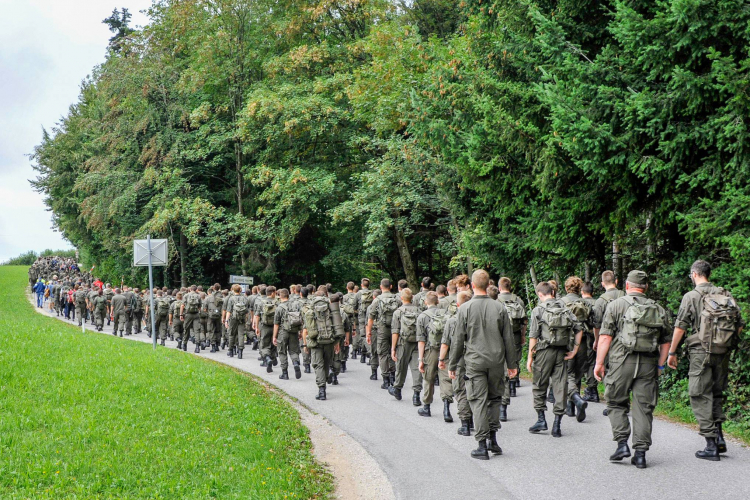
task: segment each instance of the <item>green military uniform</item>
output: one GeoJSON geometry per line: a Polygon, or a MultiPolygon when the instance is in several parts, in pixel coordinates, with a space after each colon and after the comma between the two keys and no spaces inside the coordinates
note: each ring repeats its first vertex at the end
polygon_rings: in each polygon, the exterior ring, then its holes
{"type": "MultiPolygon", "coordinates": [[[[620,290],[613,286],[605,291],[595,302],[592,312],[592,325],[594,329],[601,329],[602,322],[606,308],[609,303],[625,295],[624,291],[620,290]]],[[[594,375],[594,369],[596,362],[596,352],[593,348],[594,336],[592,335],[588,344],[589,350],[589,366],[586,378],[586,386],[598,391],[598,382],[594,375]]],[[[597,396],[592,399],[598,399],[597,396]]]]}
{"type": "Polygon", "coordinates": [[[462,353],[466,368],[466,386],[467,396],[474,419],[477,441],[484,441],[500,428],[500,407],[506,376],[505,369],[517,369],[512,326],[504,306],[486,295],[476,295],[468,302],[462,305],[458,312],[456,330],[452,343],[449,361],[449,371],[457,371],[462,353]]]}
{"type": "Polygon", "coordinates": [[[235,347],[241,351],[244,349],[245,335],[245,330],[246,315],[250,313],[248,307],[248,300],[245,295],[233,293],[225,302],[227,311],[230,315],[228,332],[227,334],[228,338],[229,356],[233,356],[233,352],[235,347]]]}
{"type": "Polygon", "coordinates": [[[196,346],[196,353],[200,351],[200,346],[201,342],[205,343],[205,335],[202,330],[200,323],[200,314],[202,306],[202,302],[200,295],[197,291],[190,291],[183,297],[184,305],[183,311],[184,317],[184,335],[185,343],[188,339],[192,339],[196,346]]]}
{"type": "Polygon", "coordinates": [[[205,306],[207,314],[207,333],[209,340],[212,345],[214,352],[217,350],[221,342],[222,332],[222,312],[224,304],[224,299],[223,295],[220,291],[216,291],[206,297],[205,306]]]}
{"type": "MultiPolygon", "coordinates": [[[[467,422],[471,421],[472,417],[471,409],[466,394],[466,388],[465,381],[466,369],[462,352],[457,357],[456,374],[456,378],[451,381],[453,393],[457,404],[459,418],[463,422],[467,422]]],[[[450,358],[453,347],[457,323],[457,315],[447,318],[442,338],[440,343],[448,346],[448,351],[446,355],[446,359],[450,358]]]]}
{"type": "Polygon", "coordinates": [[[334,376],[333,381],[334,386],[338,384],[337,377],[343,370],[348,356],[346,342],[346,334],[351,335],[351,327],[352,323],[347,314],[342,311],[340,311],[341,316],[344,328],[345,335],[341,336],[336,342],[339,346],[339,354],[334,353],[333,362],[331,366],[331,369],[334,376]]]}
{"type": "Polygon", "coordinates": [[[187,343],[187,339],[184,333],[184,320],[180,312],[184,302],[179,299],[173,299],[170,304],[170,313],[172,320],[171,326],[174,339],[178,341],[178,348],[182,347],[186,350],[187,343]]]}
{"type": "MultiPolygon", "coordinates": [[[[229,333],[226,323],[222,321],[222,343],[219,349],[222,349],[228,345],[229,333]]],[[[223,318],[227,312],[228,300],[232,294],[222,292],[221,291],[223,298],[222,307],[223,318]]],[[[252,308],[248,310],[252,313],[252,308]]]]}
{"type": "Polygon", "coordinates": [[[419,292],[414,295],[412,302],[417,308],[421,313],[427,309],[425,302],[426,295],[430,290],[422,288],[419,292]]]}
{"type": "Polygon", "coordinates": [[[166,297],[158,297],[154,299],[155,315],[155,327],[160,340],[164,343],[167,337],[169,325],[168,324],[168,318],[170,306],[170,300],[166,297]]]}
{"type": "Polygon", "coordinates": [[[395,363],[391,357],[391,346],[392,342],[391,333],[391,325],[393,312],[399,307],[392,307],[393,302],[400,304],[399,298],[395,295],[389,292],[385,292],[379,296],[377,301],[373,303],[375,306],[371,312],[369,317],[378,322],[378,327],[377,354],[379,358],[379,364],[384,381],[388,381],[395,372],[395,363]]]}
{"type": "Polygon", "coordinates": [[[133,305],[133,313],[132,313],[134,328],[134,333],[139,334],[142,330],[143,320],[145,309],[144,305],[143,296],[134,294],[135,298],[133,305]]]}
{"type": "Polygon", "coordinates": [[[565,414],[568,389],[567,388],[567,371],[564,357],[573,344],[573,339],[582,329],[573,313],[566,309],[565,313],[573,326],[569,332],[570,339],[567,345],[559,346],[552,346],[548,336],[549,328],[542,319],[546,309],[565,307],[564,303],[557,299],[553,298],[542,302],[532,311],[529,338],[539,339],[535,349],[532,368],[533,384],[532,390],[535,410],[540,413],[546,411],[547,391],[551,383],[555,401],[552,412],[556,415],[561,415],[565,414]]]}
{"type": "Polygon", "coordinates": [[[319,388],[325,390],[329,372],[333,365],[335,352],[335,344],[339,342],[341,335],[338,334],[333,327],[333,320],[330,312],[327,312],[328,319],[324,321],[317,321],[315,315],[315,306],[319,305],[323,302],[328,303],[328,299],[321,296],[315,296],[310,301],[309,306],[305,308],[304,317],[305,327],[307,331],[306,343],[311,352],[312,367],[315,371],[316,383],[319,388]]]}
{"type": "Polygon", "coordinates": [[[265,296],[255,302],[255,315],[258,319],[258,326],[260,333],[260,354],[264,361],[269,357],[275,366],[278,362],[278,351],[277,347],[273,345],[273,325],[276,307],[278,302],[277,299],[265,296]]]}
{"type": "MultiPolygon", "coordinates": [[[[357,331],[358,345],[361,355],[361,362],[365,362],[367,356],[371,356],[370,360],[372,366],[372,352],[371,345],[367,343],[366,336],[366,327],[369,317],[368,310],[373,301],[372,290],[364,288],[358,291],[355,295],[356,299],[356,303],[355,307],[357,311],[357,331]]],[[[376,363],[375,367],[379,366],[376,363]]]]}
{"type": "Polygon", "coordinates": [[[103,292],[107,300],[107,308],[108,312],[107,317],[107,325],[109,326],[111,323],[112,318],[111,317],[112,312],[111,305],[111,301],[114,296],[114,291],[110,286],[109,288],[105,288],[103,292]]]}
{"type": "Polygon", "coordinates": [[[210,345],[210,339],[208,335],[208,311],[207,307],[208,293],[205,296],[201,298],[201,306],[199,314],[200,318],[199,323],[202,334],[201,338],[206,342],[201,347],[204,348],[208,345],[210,345]]]}
{"type": "Polygon", "coordinates": [[[455,315],[458,309],[457,302],[457,295],[458,294],[454,293],[439,299],[438,308],[447,310],[450,315],[455,315]]]}
{"type": "Polygon", "coordinates": [[[417,306],[412,304],[402,304],[393,314],[391,325],[391,334],[399,334],[396,352],[395,381],[394,388],[402,389],[405,383],[407,369],[411,369],[412,381],[412,390],[418,395],[422,390],[422,375],[419,369],[417,334],[417,320],[419,316],[419,310],[417,306]]]}
{"type": "MultiPolygon", "coordinates": [[[[311,357],[311,350],[302,348],[307,346],[301,346],[301,352],[303,365],[305,366],[305,373],[310,373],[311,357]]],[[[300,298],[300,309],[303,314],[303,318],[306,313],[306,311],[309,307],[311,298],[300,298]]]]}
{"type": "Polygon", "coordinates": [[[75,313],[78,317],[78,325],[81,326],[86,320],[87,308],[86,303],[87,293],[84,289],[80,288],[74,293],[75,307],[75,313]]]}
{"type": "Polygon", "coordinates": [[[285,372],[288,370],[289,356],[291,358],[295,371],[296,378],[300,378],[300,334],[302,325],[292,326],[292,322],[289,315],[289,311],[299,314],[299,318],[302,319],[301,304],[297,301],[289,300],[285,302],[280,302],[276,308],[274,319],[274,325],[278,325],[279,329],[277,337],[277,346],[281,369],[285,372]]]}
{"type": "Polygon", "coordinates": [[[574,394],[580,394],[583,379],[586,375],[588,355],[588,344],[585,338],[592,333],[591,320],[591,305],[583,299],[579,294],[569,293],[560,299],[569,308],[574,307],[586,316],[578,318],[578,322],[583,329],[584,334],[575,357],[566,362],[567,378],[567,400],[572,403],[574,394]],[[587,313],[583,313],[584,309],[589,311],[587,313]]]}
{"type": "MultiPolygon", "coordinates": [[[[631,426],[627,415],[632,392],[633,447],[637,450],[647,451],[650,447],[653,415],[653,411],[658,401],[658,376],[659,346],[671,342],[669,315],[663,308],[640,293],[631,292],[625,296],[614,300],[606,307],[599,336],[611,336],[612,340],[609,350],[609,366],[604,381],[606,388],[605,394],[614,441],[620,443],[629,439],[631,432],[631,426]],[[634,352],[625,345],[623,335],[624,315],[633,304],[654,304],[663,318],[663,324],[655,329],[659,333],[653,352],[634,352]]],[[[645,272],[642,279],[645,287],[645,272]]],[[[627,280],[631,281],[632,271],[627,280]]]]}
{"type": "Polygon", "coordinates": [[[104,323],[104,318],[106,314],[107,310],[107,302],[106,297],[97,295],[93,301],[93,308],[96,327],[100,331],[102,330],[104,323]]]}
{"type": "MultiPolygon", "coordinates": [[[[377,344],[379,335],[378,330],[378,320],[374,318],[371,330],[371,335],[370,344],[367,344],[368,354],[370,357],[369,364],[375,375],[377,370],[380,365],[380,360],[377,354],[377,344]]],[[[377,307],[376,309],[377,299],[368,305],[365,314],[368,322],[370,317],[377,317],[377,307]]]]}
{"type": "Polygon", "coordinates": [[[93,289],[88,292],[87,296],[88,308],[88,313],[92,320],[92,324],[96,323],[95,322],[94,315],[94,300],[98,295],[98,289],[93,289]]]}
{"type": "Polygon", "coordinates": [[[358,321],[359,313],[357,302],[357,296],[354,292],[349,292],[342,297],[341,304],[342,313],[346,314],[349,319],[351,325],[352,331],[351,345],[354,352],[354,357],[356,357],[356,353],[361,352],[362,336],[360,333],[359,325],[358,321]]]}
{"type": "MultiPolygon", "coordinates": [[[[718,293],[719,289],[709,282],[699,284],[691,291],[684,295],[676,319],[675,326],[686,331],[686,343],[689,355],[688,390],[692,410],[699,425],[699,435],[708,438],[717,438],[719,426],[727,419],[723,410],[724,394],[728,384],[728,377],[730,352],[726,352],[722,349],[709,353],[702,344],[697,334],[700,330],[701,314],[703,307],[703,295],[718,293]]],[[[737,325],[738,333],[744,325],[740,315],[737,325]]],[[[739,307],[735,300],[735,306],[739,307]]],[[[735,339],[739,336],[735,334],[735,339]]]]}
{"type": "Polygon", "coordinates": [[[122,294],[115,294],[112,299],[111,303],[113,322],[113,334],[120,334],[121,337],[127,321],[127,315],[125,311],[126,307],[126,297],[122,294]]]}
{"type": "Polygon", "coordinates": [[[135,294],[129,290],[121,294],[126,298],[125,307],[125,331],[126,335],[132,335],[133,318],[133,314],[136,301],[135,294]]]}
{"type": "MultiPolygon", "coordinates": [[[[430,405],[433,400],[435,386],[434,381],[438,374],[441,398],[444,403],[453,403],[453,390],[452,383],[447,370],[438,370],[440,344],[445,329],[443,326],[443,332],[437,332],[434,320],[436,316],[448,314],[436,307],[429,307],[418,316],[416,335],[417,342],[425,342],[424,357],[423,361],[425,370],[424,377],[425,383],[422,401],[425,405],[430,405]]],[[[450,319],[446,316],[445,321],[450,319]]]]}

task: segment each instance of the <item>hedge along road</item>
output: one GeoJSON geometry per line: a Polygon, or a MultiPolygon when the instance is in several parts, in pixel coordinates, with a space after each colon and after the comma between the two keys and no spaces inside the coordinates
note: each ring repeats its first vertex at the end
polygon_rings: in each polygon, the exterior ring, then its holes
{"type": "MultiPolygon", "coordinates": [[[[211,359],[253,374],[278,387],[346,432],[366,449],[385,472],[392,485],[396,498],[410,500],[420,498],[454,499],[481,498],[522,499],[555,497],[564,498],[582,497],[612,499],[702,498],[709,494],[716,498],[745,500],[750,483],[750,450],[732,441],[720,463],[697,460],[693,454],[704,446],[704,440],[691,428],[658,419],[654,422],[653,445],[647,456],[649,469],[637,470],[628,459],[620,463],[609,463],[608,458],[615,448],[608,419],[602,415],[604,404],[590,404],[586,422],[578,423],[572,418],[563,418],[562,439],[553,438],[547,433],[532,435],[527,430],[537,419],[532,407],[530,383],[526,380],[509,408],[509,420],[497,435],[504,455],[493,457],[487,462],[471,459],[468,452],[477,446],[473,438],[459,436],[455,404],[451,406],[456,423],[445,424],[437,394],[432,418],[419,417],[410,400],[411,378],[407,377],[403,401],[397,401],[380,388],[381,381],[370,381],[370,367],[350,359],[347,372],[339,376],[339,386],[328,386],[328,401],[317,401],[314,374],[304,374],[301,380],[279,380],[280,368],[269,374],[259,364],[257,351],[246,350],[243,360],[227,357],[226,350],[213,354],[207,350],[198,355],[189,347],[186,354],[211,359]]],[[[123,338],[147,342],[151,341],[144,333],[123,338]]],[[[365,498],[382,498],[382,492],[373,491],[365,498]]],[[[167,346],[158,349],[175,349],[176,342],[167,341],[167,346]]],[[[371,474],[370,470],[361,470],[362,477],[371,474]]]]}

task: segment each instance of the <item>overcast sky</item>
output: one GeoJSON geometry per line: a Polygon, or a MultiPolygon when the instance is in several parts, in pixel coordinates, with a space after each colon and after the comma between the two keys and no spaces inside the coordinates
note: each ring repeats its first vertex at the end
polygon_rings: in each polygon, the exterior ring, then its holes
{"type": "Polygon", "coordinates": [[[95,66],[104,60],[108,40],[112,35],[101,21],[110,15],[114,8],[127,7],[133,15],[131,26],[144,25],[148,19],[139,12],[151,4],[151,0],[0,0],[0,262],[29,250],[72,248],[70,244],[52,229],[51,216],[43,203],[43,197],[32,189],[27,181],[36,175],[27,156],[40,141],[43,127],[50,130],[77,99],[81,82],[95,66]]]}

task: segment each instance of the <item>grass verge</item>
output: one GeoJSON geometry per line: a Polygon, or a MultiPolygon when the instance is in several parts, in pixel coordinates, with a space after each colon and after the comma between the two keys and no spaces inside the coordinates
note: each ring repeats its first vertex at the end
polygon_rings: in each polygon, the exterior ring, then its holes
{"type": "Polygon", "coordinates": [[[313,458],[309,437],[297,413],[287,402],[249,377],[221,364],[207,362],[176,350],[158,349],[154,352],[149,344],[127,341],[91,332],[83,333],[75,327],[35,313],[24,293],[27,268],[0,266],[0,478],[0,496],[4,498],[222,498],[282,499],[287,498],[327,498],[333,489],[331,477],[313,458]]]}

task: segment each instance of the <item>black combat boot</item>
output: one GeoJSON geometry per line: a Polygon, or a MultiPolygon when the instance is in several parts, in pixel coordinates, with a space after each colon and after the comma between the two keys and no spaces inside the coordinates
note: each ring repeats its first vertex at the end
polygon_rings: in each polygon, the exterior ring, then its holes
{"type": "Polygon", "coordinates": [[[421,406],[420,394],[419,391],[415,391],[413,392],[412,405],[416,407],[421,406]]]}
{"type": "Polygon", "coordinates": [[[388,388],[392,386],[390,376],[390,374],[385,373],[387,374],[383,374],[383,382],[381,385],[381,389],[387,390],[388,388]]]}
{"type": "Polygon", "coordinates": [[[211,348],[210,353],[214,353],[217,352],[217,348],[216,344],[211,344],[211,348]]]}
{"type": "Polygon", "coordinates": [[[309,374],[311,373],[310,363],[305,363],[304,366],[304,373],[309,374]]]}
{"type": "Polygon", "coordinates": [[[330,370],[328,374],[327,373],[327,377],[326,379],[328,385],[332,384],[333,380],[333,372],[331,371],[330,370]]]}
{"type": "Polygon", "coordinates": [[[397,387],[393,386],[388,389],[389,394],[393,396],[394,396],[395,399],[399,401],[403,399],[402,398],[401,389],[397,387]]]}
{"type": "Polygon", "coordinates": [[[444,421],[448,423],[452,423],[453,422],[453,418],[450,412],[450,402],[446,400],[444,400],[444,408],[443,413],[444,421]]]}
{"type": "Polygon", "coordinates": [[[554,394],[551,388],[550,387],[549,392],[547,398],[547,402],[551,404],[553,404],[555,403],[555,399],[554,394]]]}
{"type": "Polygon", "coordinates": [[[358,356],[356,348],[355,350],[352,350],[351,357],[351,359],[357,359],[358,356]]]}
{"type": "Polygon", "coordinates": [[[584,401],[578,393],[573,393],[573,403],[576,409],[576,418],[578,422],[583,422],[586,417],[585,411],[588,405],[587,401],[584,401]]]}
{"type": "Polygon", "coordinates": [[[378,379],[377,372],[377,368],[373,366],[371,376],[370,375],[370,380],[376,380],[378,379]]]}
{"type": "Polygon", "coordinates": [[[507,420],[507,405],[505,405],[501,404],[499,414],[499,421],[502,422],[506,422],[507,420]]]}
{"type": "Polygon", "coordinates": [[[603,416],[608,417],[609,413],[609,409],[607,408],[605,408],[602,413],[603,416]]]}
{"type": "Polygon", "coordinates": [[[258,350],[258,348],[259,342],[257,338],[254,338],[252,344],[252,350],[258,350]]]}
{"type": "Polygon", "coordinates": [[[196,353],[200,353],[201,351],[199,344],[198,346],[197,344],[194,352],[196,353]]]}
{"type": "Polygon", "coordinates": [[[515,387],[517,388],[521,387],[520,377],[517,376],[514,380],[515,382],[515,387]]]}
{"type": "Polygon", "coordinates": [[[576,415],[576,408],[573,402],[569,400],[568,401],[566,407],[566,415],[570,417],[575,417],[576,415]]]}
{"type": "Polygon", "coordinates": [[[325,386],[319,388],[319,394],[314,398],[317,400],[326,400],[326,390],[325,386]]]}
{"type": "Polygon", "coordinates": [[[474,430],[474,427],[473,414],[471,418],[469,421],[469,428],[472,430],[474,430]]]}
{"type": "Polygon", "coordinates": [[[487,440],[483,439],[478,441],[478,449],[471,451],[471,457],[476,459],[483,460],[489,460],[489,456],[486,441],[487,440]]]}
{"type": "Polygon", "coordinates": [[[119,336],[120,337],[122,338],[123,336],[123,331],[120,331],[119,336]]]}
{"type": "Polygon", "coordinates": [[[332,385],[338,385],[339,383],[337,378],[337,374],[334,373],[332,377],[332,385]]]}
{"type": "Polygon", "coordinates": [[[117,332],[115,331],[112,332],[114,336],[117,336],[117,332]]]}
{"type": "Polygon", "coordinates": [[[718,434],[716,440],[717,448],[720,453],[727,453],[727,447],[726,442],[724,438],[722,429],[722,425],[720,422],[717,426],[717,432],[718,434]]]}
{"type": "Polygon", "coordinates": [[[229,348],[227,354],[228,357],[234,357],[234,355],[233,348],[229,348]]]}
{"type": "Polygon", "coordinates": [[[361,355],[360,359],[360,363],[364,364],[365,363],[367,358],[366,353],[363,352],[361,355]]]}
{"type": "Polygon", "coordinates": [[[389,386],[391,386],[395,385],[395,373],[391,372],[389,376],[389,386]]]}
{"type": "Polygon", "coordinates": [[[238,351],[237,355],[238,359],[242,359],[243,357],[243,348],[239,348],[238,351]]]}
{"type": "Polygon", "coordinates": [[[716,438],[712,438],[706,437],[706,445],[705,449],[701,451],[697,451],[695,454],[696,458],[711,461],[720,461],[720,457],[719,452],[717,445],[716,438]]]}
{"type": "Polygon", "coordinates": [[[160,343],[161,346],[165,346],[165,341],[163,338],[160,343]]]}
{"type": "Polygon", "coordinates": [[[583,400],[589,402],[594,402],[598,403],[599,401],[598,389],[595,387],[587,387],[584,395],[583,400]]]}
{"type": "Polygon", "coordinates": [[[423,407],[418,410],[418,414],[421,416],[426,417],[431,417],[430,404],[425,404],[423,407]]]}
{"type": "Polygon", "coordinates": [[[342,361],[341,364],[341,373],[345,373],[346,371],[346,361],[342,361]]]}
{"type": "Polygon", "coordinates": [[[461,420],[461,427],[457,430],[457,434],[464,436],[469,436],[471,435],[470,422],[469,420],[461,420]]]}
{"type": "Polygon", "coordinates": [[[553,424],[551,433],[552,437],[560,437],[562,436],[561,429],[561,423],[563,415],[555,415],[555,418],[553,424]]]}
{"type": "MultiPolygon", "coordinates": [[[[179,341],[178,340],[176,348],[179,350],[181,349],[181,342],[179,341]]],[[[116,336],[116,333],[115,334],[116,336]]]]}
{"type": "Polygon", "coordinates": [[[517,396],[516,389],[516,382],[513,380],[512,379],[509,383],[509,393],[510,397],[515,397],[517,396]]]}
{"type": "Polygon", "coordinates": [[[220,346],[220,349],[222,349],[226,348],[227,344],[227,343],[226,339],[222,339],[220,346]]]}
{"type": "Polygon", "coordinates": [[[258,358],[261,362],[260,367],[266,367],[267,365],[265,358],[263,358],[262,356],[258,358]]]}
{"type": "Polygon", "coordinates": [[[272,373],[273,371],[273,364],[272,360],[270,356],[266,356],[264,360],[266,365],[266,369],[267,373],[272,373]]]}
{"type": "Polygon", "coordinates": [[[201,350],[205,350],[207,347],[207,345],[205,341],[202,341],[200,344],[201,350]]]}
{"type": "Polygon", "coordinates": [[[286,369],[282,369],[282,372],[280,376],[279,375],[279,379],[284,380],[289,380],[288,372],[286,369]]]}
{"type": "Polygon", "coordinates": [[[183,341],[183,351],[185,351],[186,353],[188,343],[187,342],[186,340],[184,343],[183,341]]]}
{"type": "Polygon", "coordinates": [[[618,442],[618,446],[614,454],[610,456],[609,461],[620,461],[626,458],[631,456],[631,452],[628,446],[627,440],[618,442]]]}
{"type": "Polygon", "coordinates": [[[544,411],[538,410],[536,413],[539,417],[534,425],[529,428],[529,432],[533,434],[538,434],[543,431],[547,431],[547,420],[544,416],[544,411]]]}
{"type": "Polygon", "coordinates": [[[635,465],[638,469],[643,469],[647,468],[646,457],[646,450],[635,450],[635,455],[631,459],[631,464],[635,465]]]}
{"type": "Polygon", "coordinates": [[[490,434],[488,450],[495,455],[502,455],[502,448],[498,445],[496,435],[496,431],[491,431],[490,434]]]}
{"type": "Polygon", "coordinates": [[[300,380],[301,376],[301,371],[299,362],[293,362],[293,366],[295,374],[295,378],[300,380]]]}

